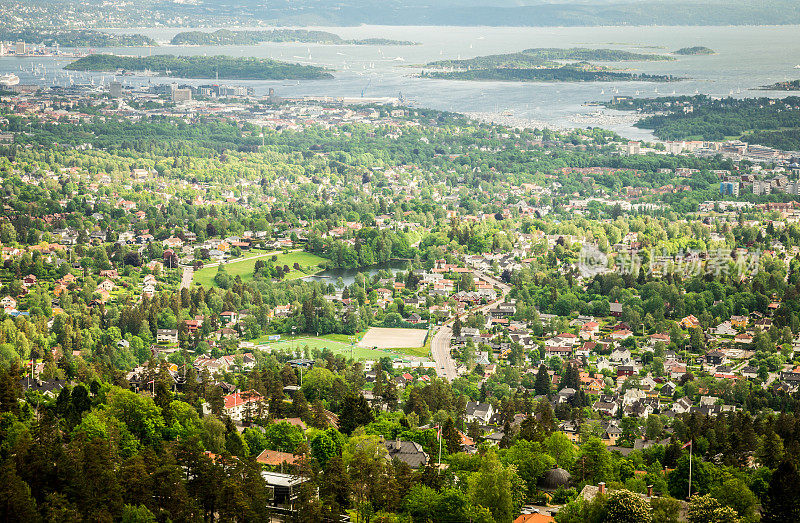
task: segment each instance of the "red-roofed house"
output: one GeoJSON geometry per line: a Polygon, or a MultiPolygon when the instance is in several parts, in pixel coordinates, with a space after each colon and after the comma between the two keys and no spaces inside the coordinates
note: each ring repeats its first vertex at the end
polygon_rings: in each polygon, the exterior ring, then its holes
{"type": "Polygon", "coordinates": [[[185,321],[187,328],[188,333],[193,333],[199,330],[200,326],[201,328],[203,323],[201,320],[187,320],[185,321]]]}
{"type": "Polygon", "coordinates": [[[679,323],[681,327],[686,329],[691,328],[695,328],[700,327],[700,323],[698,319],[693,315],[688,316],[683,318],[679,323]]]}
{"type": "Polygon", "coordinates": [[[556,520],[551,516],[538,513],[533,514],[522,514],[515,519],[512,523],[554,523],[556,520]]]}
{"type": "Polygon", "coordinates": [[[580,337],[585,340],[592,339],[598,334],[599,330],[599,323],[592,321],[583,324],[580,328],[580,337]]]}
{"type": "Polygon", "coordinates": [[[623,340],[628,338],[634,334],[629,330],[625,329],[621,329],[615,331],[611,333],[610,337],[616,340],[623,340]]]}
{"type": "Polygon", "coordinates": [[[257,462],[264,465],[275,466],[281,466],[282,464],[291,465],[295,465],[300,461],[301,456],[279,451],[267,450],[263,450],[256,459],[257,462]]]}
{"type": "Polygon", "coordinates": [[[255,412],[256,407],[263,399],[261,395],[254,390],[249,390],[242,392],[237,392],[224,397],[224,412],[232,419],[236,421],[242,421],[248,408],[255,412]]]}

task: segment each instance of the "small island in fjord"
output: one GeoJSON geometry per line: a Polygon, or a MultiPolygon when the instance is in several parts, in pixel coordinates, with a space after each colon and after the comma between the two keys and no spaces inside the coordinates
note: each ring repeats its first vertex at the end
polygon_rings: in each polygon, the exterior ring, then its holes
{"type": "Polygon", "coordinates": [[[469,59],[443,60],[427,63],[423,72],[419,75],[424,78],[483,81],[550,82],[579,82],[644,81],[664,82],[681,80],[671,76],[642,74],[625,71],[616,71],[605,66],[591,63],[587,60],[603,62],[662,61],[674,60],[673,57],[656,54],[643,54],[620,50],[577,48],[566,49],[550,48],[534,48],[515,53],[481,56],[469,59]]]}
{"type": "Polygon", "coordinates": [[[689,56],[712,55],[716,54],[716,51],[707,47],[701,46],[694,46],[692,47],[687,47],[676,50],[674,54],[678,55],[689,56]]]}
{"type": "Polygon", "coordinates": [[[682,80],[682,78],[665,75],[654,75],[614,71],[606,69],[598,70],[576,66],[566,65],[561,67],[549,68],[500,68],[454,71],[423,71],[419,76],[423,78],[458,80],[485,81],[545,82],[602,82],[625,81],[669,82],[682,80]]]}
{"type": "Polygon", "coordinates": [[[259,58],[219,56],[188,56],[158,55],[145,57],[121,56],[106,54],[93,54],[73,62],[64,68],[68,70],[107,72],[142,72],[147,71],[160,75],[178,78],[195,79],[258,80],[292,80],[332,78],[331,74],[324,68],[259,58]]]}

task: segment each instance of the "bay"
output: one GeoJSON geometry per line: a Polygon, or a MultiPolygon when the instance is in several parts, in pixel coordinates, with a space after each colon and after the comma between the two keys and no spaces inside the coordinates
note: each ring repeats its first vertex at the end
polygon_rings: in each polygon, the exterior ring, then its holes
{"type": "MultiPolygon", "coordinates": [[[[274,88],[279,96],[400,97],[414,106],[460,112],[504,123],[543,127],[569,128],[590,126],[608,128],[634,139],[652,139],[650,132],[632,127],[634,115],[601,109],[586,102],[605,101],[616,95],[646,97],[703,93],[714,96],[788,96],[789,92],[751,91],[754,87],[800,78],[800,39],[796,38],[799,26],[673,27],[523,27],[409,27],[363,26],[355,27],[314,27],[351,39],[375,37],[418,41],[419,46],[374,46],[265,43],[253,46],[177,47],[167,45],[172,36],[187,29],[128,29],[115,32],[138,32],[151,36],[162,44],[159,48],[134,48],[94,50],[138,55],[159,54],[256,56],[326,67],[334,71],[335,79],[296,82],[278,81],[226,81],[221,83],[253,86],[259,96],[274,88]],[[415,77],[420,65],[434,60],[514,52],[533,47],[582,47],[665,53],[695,45],[710,47],[718,53],[710,56],[681,56],[670,62],[631,62],[609,65],[644,73],[688,77],[685,81],[663,84],[639,82],[549,83],[479,82],[423,79],[415,77]]],[[[0,59],[0,72],[16,72],[24,83],[52,84],[53,79],[62,84],[68,80],[60,68],[71,60],[39,57],[0,59]],[[37,74],[24,71],[42,64],[37,74]]],[[[125,82],[134,85],[175,82],[175,78],[143,77],[124,77],[125,82]]],[[[100,73],[72,74],[75,82],[110,80],[110,75],[100,73]]],[[[176,80],[199,86],[208,80],[176,80]]]]}

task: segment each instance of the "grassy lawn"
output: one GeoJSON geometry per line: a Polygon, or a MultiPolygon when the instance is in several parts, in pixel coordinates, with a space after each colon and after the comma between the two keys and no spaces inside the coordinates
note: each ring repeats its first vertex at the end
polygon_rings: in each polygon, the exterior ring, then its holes
{"type": "MultiPolygon", "coordinates": [[[[273,350],[287,350],[302,349],[306,346],[312,349],[321,349],[326,348],[335,353],[350,357],[351,353],[351,347],[350,343],[344,343],[327,339],[324,337],[299,337],[295,339],[283,340],[276,342],[266,342],[273,350]]],[[[357,360],[367,359],[370,360],[376,360],[386,356],[392,356],[392,354],[382,351],[358,347],[357,345],[352,347],[352,357],[357,360]]]]}
{"type": "Polygon", "coordinates": [[[396,353],[425,358],[430,357],[431,353],[431,341],[433,336],[429,335],[424,346],[415,348],[408,348],[386,349],[386,350],[391,352],[396,353]]]}
{"type": "Polygon", "coordinates": [[[364,332],[353,335],[341,334],[330,334],[324,335],[321,337],[330,340],[348,344],[351,342],[352,337],[357,344],[363,337],[365,333],[364,332]]]}
{"type": "MultiPolygon", "coordinates": [[[[287,265],[292,268],[294,263],[298,263],[305,270],[299,271],[292,269],[284,279],[288,280],[301,278],[319,272],[321,263],[327,260],[312,254],[301,251],[287,253],[268,253],[268,251],[260,251],[249,254],[245,257],[225,264],[225,269],[232,278],[238,275],[244,282],[252,280],[254,268],[258,259],[269,260],[273,254],[277,255],[276,265],[287,265]]],[[[193,282],[208,287],[216,286],[213,279],[220,267],[217,266],[203,268],[194,273],[193,282]]]]}
{"type": "MultiPolygon", "coordinates": [[[[320,349],[327,348],[335,353],[350,357],[351,353],[351,345],[349,341],[350,336],[341,334],[331,334],[318,337],[310,336],[298,336],[294,338],[281,334],[281,341],[269,341],[267,335],[251,341],[257,344],[264,344],[275,350],[301,350],[306,346],[312,349],[320,349]]],[[[425,357],[430,355],[430,342],[423,347],[408,349],[390,349],[384,350],[360,347],[356,345],[352,347],[352,357],[357,360],[377,360],[383,357],[401,358],[407,355],[425,357]]],[[[363,334],[361,333],[356,336],[356,344],[363,334]]]]}

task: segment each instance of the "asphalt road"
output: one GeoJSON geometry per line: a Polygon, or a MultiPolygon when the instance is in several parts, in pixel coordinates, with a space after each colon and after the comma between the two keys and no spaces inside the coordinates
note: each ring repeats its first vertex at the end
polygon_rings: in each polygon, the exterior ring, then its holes
{"type": "Polygon", "coordinates": [[[182,281],[181,279],[180,289],[188,288],[187,289],[191,288],[191,285],[193,278],[194,271],[192,267],[184,267],[182,275],[182,281]]]}
{"type": "MultiPolygon", "coordinates": [[[[449,381],[453,381],[458,375],[456,371],[456,364],[451,355],[450,348],[450,342],[452,335],[452,329],[451,325],[454,319],[446,322],[439,327],[432,340],[431,345],[431,351],[432,357],[436,363],[437,375],[449,381]]],[[[493,307],[498,303],[502,303],[512,287],[506,284],[501,281],[477,271],[475,273],[475,277],[490,283],[500,290],[501,296],[496,300],[478,308],[465,312],[460,315],[462,318],[466,316],[470,313],[482,312],[493,307]]]]}

